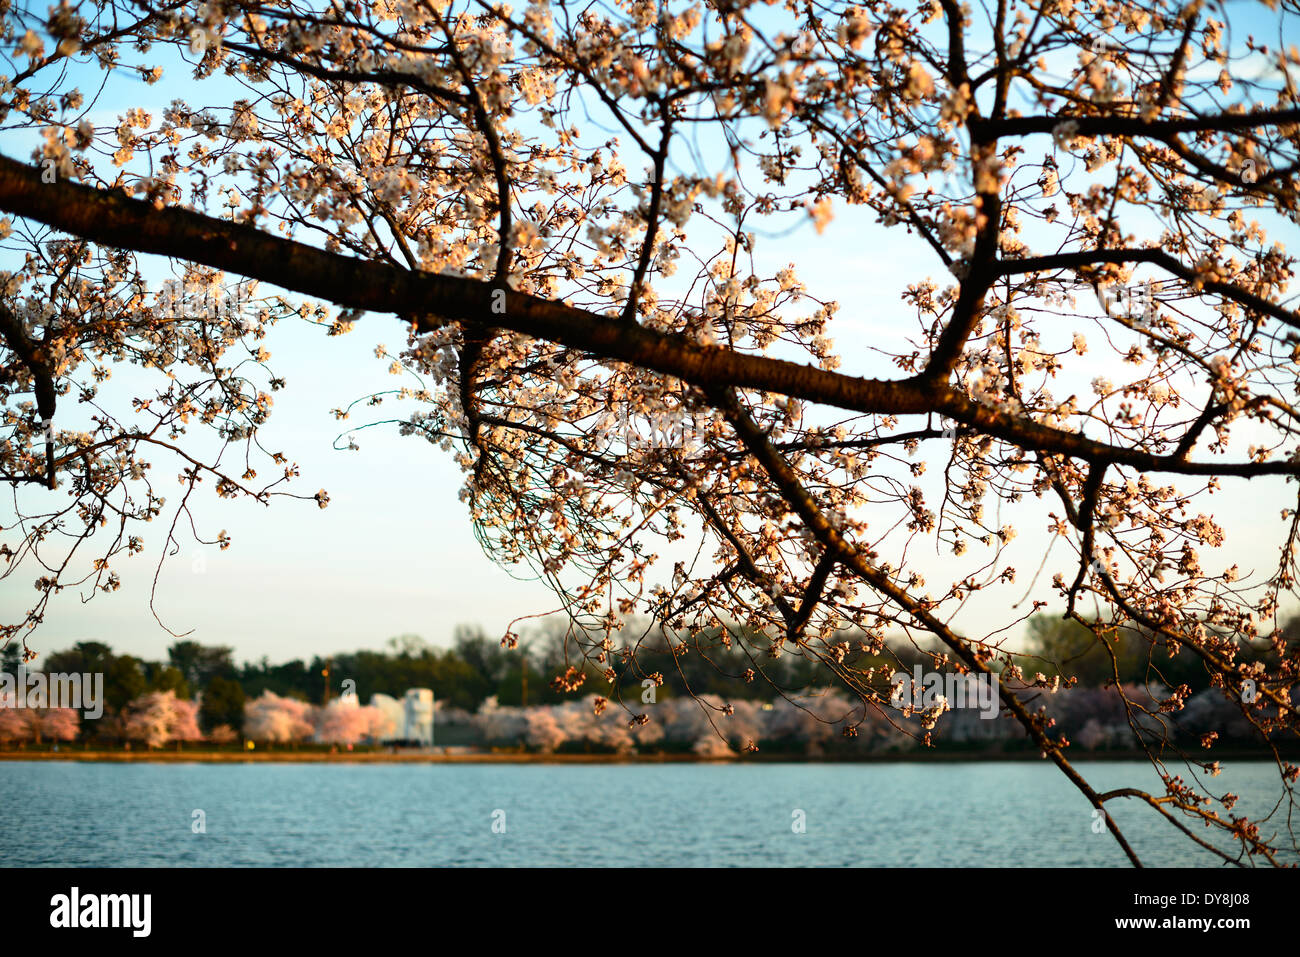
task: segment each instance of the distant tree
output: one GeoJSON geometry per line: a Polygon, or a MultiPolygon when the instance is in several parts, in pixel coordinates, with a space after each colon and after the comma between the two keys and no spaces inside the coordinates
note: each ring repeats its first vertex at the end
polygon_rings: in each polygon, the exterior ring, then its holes
{"type": "Polygon", "coordinates": [[[553,752],[569,738],[561,728],[553,709],[549,707],[536,707],[528,710],[525,719],[525,740],[529,747],[544,753],[553,752]]]}
{"type": "Polygon", "coordinates": [[[0,745],[6,746],[13,741],[31,741],[39,745],[47,739],[58,741],[72,741],[78,736],[80,729],[80,713],[72,708],[15,707],[13,696],[7,695],[0,699],[0,745]]]}
{"type": "Polygon", "coordinates": [[[6,747],[15,742],[23,742],[34,739],[35,730],[26,713],[26,709],[17,709],[0,701],[0,746],[6,747]]]}
{"type": "Polygon", "coordinates": [[[1145,654],[1150,648],[1150,642],[1130,629],[1117,629],[1099,634],[1086,624],[1077,620],[1044,614],[1035,616],[1028,623],[1030,642],[1035,654],[1017,660],[1021,667],[1030,674],[1041,671],[1047,677],[1059,676],[1075,678],[1083,686],[1095,687],[1114,682],[1116,673],[1121,684],[1144,680],[1147,664],[1145,654]]]}
{"type": "Polygon", "coordinates": [[[633,737],[637,745],[644,749],[652,749],[662,744],[665,738],[665,731],[663,726],[660,722],[648,721],[643,724],[636,725],[632,730],[633,737]]]}
{"type": "Polygon", "coordinates": [[[801,749],[819,753],[835,732],[834,723],[839,722],[852,715],[853,708],[848,700],[835,693],[830,693],[820,697],[794,700],[782,699],[774,702],[764,733],[775,740],[785,740],[801,749]]]}
{"type": "Polygon", "coordinates": [[[145,743],[151,750],[172,741],[180,742],[198,740],[202,737],[197,722],[197,704],[177,697],[172,690],[149,692],[130,704],[126,717],[126,734],[129,739],[145,743]]]}
{"type": "Polygon", "coordinates": [[[194,641],[178,641],[168,648],[168,663],[183,675],[190,689],[205,688],[214,677],[232,678],[236,672],[232,659],[233,649],[226,646],[206,646],[194,641]]]}
{"type": "Polygon", "coordinates": [[[181,670],[169,664],[153,662],[145,664],[145,672],[149,691],[168,691],[174,693],[178,698],[187,699],[192,695],[192,687],[181,670]]]}
{"type": "Polygon", "coordinates": [[[73,647],[64,651],[52,653],[44,659],[44,668],[47,672],[82,673],[104,672],[108,670],[114,658],[111,646],[101,642],[89,641],[76,643],[73,647]]]}
{"type": "Polygon", "coordinates": [[[138,659],[127,655],[110,657],[105,666],[105,695],[107,707],[114,712],[120,712],[131,703],[149,690],[148,681],[138,659]]]}
{"type": "Polygon", "coordinates": [[[499,641],[489,638],[480,626],[457,625],[453,635],[453,648],[458,657],[466,663],[476,677],[476,683],[482,690],[476,705],[489,695],[495,692],[503,676],[507,663],[507,659],[499,641]]]}
{"type": "Polygon", "coordinates": [[[359,705],[352,697],[331,700],[328,705],[316,710],[314,717],[316,725],[316,739],[324,743],[341,744],[353,744],[361,742],[369,736],[374,728],[383,726],[385,717],[379,709],[359,705]]]}
{"type": "Polygon", "coordinates": [[[523,741],[527,731],[527,723],[523,708],[500,706],[494,696],[488,696],[473,717],[473,726],[478,730],[484,741],[492,745],[515,746],[523,741]]]}
{"type": "Polygon", "coordinates": [[[40,726],[42,735],[46,738],[57,741],[71,741],[76,739],[80,731],[81,721],[81,715],[76,709],[68,708],[51,708],[42,710],[40,714],[40,726]]]}
{"type": "Polygon", "coordinates": [[[220,725],[227,725],[237,733],[243,726],[245,711],[246,697],[243,689],[237,680],[227,678],[217,674],[211,678],[202,694],[200,709],[200,716],[203,727],[213,729],[220,725]]]}
{"type": "Polygon", "coordinates": [[[692,752],[703,757],[714,757],[718,758],[731,757],[734,753],[724,740],[720,738],[715,734],[710,733],[703,735],[695,741],[691,748],[692,752]]]}
{"type": "Polygon", "coordinates": [[[257,698],[247,702],[245,710],[244,735],[254,740],[271,743],[295,743],[305,740],[316,731],[312,721],[312,705],[295,698],[279,696],[267,690],[257,698]]]}
{"type": "Polygon", "coordinates": [[[607,714],[604,719],[595,722],[595,732],[591,737],[592,742],[602,749],[618,753],[632,752],[635,748],[636,740],[627,722],[617,710],[607,714]]]}
{"type": "Polygon", "coordinates": [[[440,656],[436,672],[428,682],[417,686],[426,686],[435,690],[439,700],[449,707],[471,711],[476,709],[491,690],[480,674],[452,649],[440,656]]]}
{"type": "Polygon", "coordinates": [[[207,735],[207,740],[216,745],[225,745],[238,740],[239,735],[231,726],[224,724],[219,724],[212,728],[207,735]]]}
{"type": "Polygon", "coordinates": [[[184,699],[177,699],[175,703],[176,717],[170,732],[170,739],[178,744],[178,749],[182,742],[190,742],[202,740],[203,735],[198,722],[198,702],[184,699]]]}
{"type": "Polygon", "coordinates": [[[253,699],[268,691],[281,695],[297,696],[305,699],[313,693],[313,676],[309,674],[308,666],[301,660],[297,659],[273,666],[265,656],[258,663],[245,665],[240,672],[239,680],[244,689],[247,698],[253,699]]]}
{"type": "MultiPolygon", "coordinates": [[[[105,715],[116,714],[131,702],[152,688],[139,660],[129,655],[116,655],[110,646],[102,642],[90,641],[77,643],[68,649],[50,654],[43,662],[45,672],[104,674],[105,715]]],[[[89,720],[88,725],[96,727],[96,733],[103,733],[102,720],[89,720]]]]}
{"type": "Polygon", "coordinates": [[[365,719],[364,734],[367,739],[374,742],[379,742],[391,737],[397,728],[393,719],[380,708],[373,706],[360,707],[365,719]]]}
{"type": "Polygon", "coordinates": [[[120,745],[129,742],[128,728],[129,708],[118,710],[111,710],[107,709],[103,717],[87,726],[87,733],[93,733],[96,739],[102,742],[120,745]]]}

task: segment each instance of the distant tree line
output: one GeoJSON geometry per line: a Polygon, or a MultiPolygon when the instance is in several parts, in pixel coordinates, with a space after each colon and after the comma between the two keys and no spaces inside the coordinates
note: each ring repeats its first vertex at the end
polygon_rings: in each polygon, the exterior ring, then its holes
{"type": "MultiPolygon", "coordinates": [[[[232,648],[185,640],[174,643],[161,662],[115,653],[109,645],[91,640],[49,655],[41,664],[43,671],[104,673],[105,716],[83,722],[82,737],[125,740],[128,705],[148,694],[172,692],[178,700],[199,700],[197,719],[204,734],[222,726],[243,733],[246,703],[268,692],[319,706],[351,687],[365,703],[376,693],[400,697],[410,688],[431,687],[444,707],[476,713],[487,699],[504,708],[571,702],[595,693],[616,701],[636,702],[649,682],[660,699],[710,694],[721,699],[762,703],[820,692],[825,686],[825,671],[798,654],[755,655],[764,645],[762,634],[745,634],[745,641],[730,641],[721,628],[684,638],[649,628],[640,637],[625,631],[619,640],[639,645],[631,662],[612,652],[604,666],[613,671],[612,683],[599,666],[570,654],[572,637],[561,622],[550,621],[512,648],[475,626],[458,626],[450,648],[439,649],[410,633],[390,639],[385,650],[370,649],[272,664],[267,658],[236,665],[232,648]]],[[[1189,650],[1153,656],[1150,637],[1120,629],[1103,649],[1082,624],[1040,614],[1028,622],[1033,653],[1015,659],[1026,675],[1058,676],[1083,688],[1148,684],[1199,692],[1209,687],[1208,673],[1189,650]]],[[[950,665],[932,650],[896,641],[877,645],[846,635],[846,660],[856,668],[876,668],[882,692],[895,671],[947,671],[950,665]]],[[[1244,646],[1240,662],[1268,661],[1300,639],[1300,620],[1297,616],[1268,642],[1244,646]]],[[[16,646],[3,650],[3,669],[14,673],[19,663],[16,646]]]]}

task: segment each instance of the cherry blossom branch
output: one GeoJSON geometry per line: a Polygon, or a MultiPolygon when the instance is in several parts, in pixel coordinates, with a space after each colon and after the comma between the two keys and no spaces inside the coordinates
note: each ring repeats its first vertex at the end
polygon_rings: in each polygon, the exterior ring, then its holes
{"type": "Polygon", "coordinates": [[[1147,248],[1108,248],[1067,252],[1010,260],[1000,260],[997,269],[999,276],[1019,275],[1064,268],[1076,268],[1099,264],[1148,263],[1159,266],[1166,271],[1209,292],[1220,294],[1248,308],[1270,316],[1294,328],[1300,329],[1300,312],[1291,310],[1231,283],[1206,277],[1196,269],[1188,266],[1159,247],[1147,248]]]}
{"type": "Polygon", "coordinates": [[[0,209],[37,220],[96,242],[185,259],[259,279],[296,292],[326,299],[343,307],[402,315],[422,331],[432,332],[452,321],[485,324],[564,344],[598,356],[671,375],[700,387],[725,386],[759,389],[863,413],[940,413],[970,427],[1028,449],[1131,466],[1146,471],[1247,477],[1300,474],[1300,463],[1292,461],[1198,462],[1107,444],[977,402],[929,376],[903,380],[863,379],[780,359],[748,354],[609,319],[586,310],[512,290],[504,290],[504,313],[493,308],[502,291],[491,283],[457,276],[402,271],[384,263],[352,259],[268,234],[246,224],[223,221],[187,209],[169,208],[76,183],[42,183],[39,170],[0,156],[0,209]]]}
{"type": "Polygon", "coordinates": [[[829,552],[882,595],[892,601],[948,646],[971,671],[987,676],[997,683],[1000,699],[1029,735],[1105,818],[1107,826],[1134,866],[1141,867],[1141,861],[1106,810],[1098,794],[1077,771],[1064,755],[1061,744],[1048,737],[1041,725],[967,640],[957,635],[922,602],[914,598],[885,572],[868,562],[819,507],[792,469],[732,394],[719,389],[711,391],[711,397],[726,416],[742,442],[768,474],[786,501],[829,552]]]}
{"type": "Polygon", "coordinates": [[[1083,136],[1130,136],[1163,139],[1177,134],[1210,131],[1220,132],[1271,126],[1288,126],[1300,123],[1300,108],[1287,109],[1151,120],[1128,116],[1034,116],[993,119],[973,118],[967,121],[973,135],[983,140],[1040,133],[1052,133],[1063,122],[1074,124],[1073,133],[1083,136]]]}

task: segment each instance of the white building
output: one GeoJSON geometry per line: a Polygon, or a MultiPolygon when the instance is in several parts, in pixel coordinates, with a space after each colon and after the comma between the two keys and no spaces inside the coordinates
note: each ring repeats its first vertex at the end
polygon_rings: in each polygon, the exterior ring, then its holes
{"type": "Polygon", "coordinates": [[[434,696],[431,688],[408,689],[404,698],[405,726],[405,739],[418,741],[425,746],[433,746],[434,696]]]}
{"type": "Polygon", "coordinates": [[[370,701],[370,705],[379,709],[392,721],[394,729],[391,735],[395,739],[417,742],[425,746],[433,745],[434,695],[430,689],[409,689],[401,700],[382,694],[374,694],[370,701]]]}

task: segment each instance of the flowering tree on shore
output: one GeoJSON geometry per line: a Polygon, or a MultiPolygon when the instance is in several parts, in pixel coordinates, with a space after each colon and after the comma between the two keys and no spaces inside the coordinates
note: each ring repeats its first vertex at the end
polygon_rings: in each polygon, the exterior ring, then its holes
{"type": "Polygon", "coordinates": [[[363,736],[371,742],[380,742],[391,737],[396,731],[396,721],[381,709],[372,705],[361,708],[365,722],[363,726],[363,736]]]}
{"type": "Polygon", "coordinates": [[[22,742],[33,739],[33,731],[31,723],[24,713],[24,709],[18,709],[11,707],[0,701],[0,746],[8,747],[12,742],[22,742]]]}
{"type": "Polygon", "coordinates": [[[525,737],[529,746],[544,753],[552,752],[569,738],[561,728],[553,709],[549,708],[537,708],[526,715],[525,737]]]}
{"type": "Polygon", "coordinates": [[[128,739],[143,742],[150,750],[171,742],[197,741],[203,737],[198,725],[198,703],[177,697],[174,691],[153,691],[131,702],[125,722],[126,735],[128,739]]]}
{"type": "MultiPolygon", "coordinates": [[[[99,0],[55,7],[45,22],[11,5],[1,13],[9,65],[0,110],[42,144],[27,159],[0,158],[0,205],[14,265],[0,286],[0,470],[23,520],[0,577],[32,567],[37,597],[0,634],[27,642],[52,596],[75,580],[73,555],[103,543],[83,584],[96,593],[117,589],[116,562],[143,548],[134,526],[167,513],[174,531],[201,481],[225,497],[329,499],[290,491],[298,469],[258,440],[281,380],[261,344],[274,322],[297,316],[343,335],[369,312],[402,316],[410,335],[392,370],[418,377],[399,428],[451,452],[465,472],[464,499],[481,542],[503,564],[527,564],[553,586],[576,626],[557,686],[570,693],[636,655],[619,630],[626,615],[646,611],[669,628],[674,656],[742,645],[754,660],[737,681],[765,681],[764,661],[791,654],[819,662],[859,716],[893,717],[881,672],[858,662],[882,649],[887,628],[936,646],[935,660],[996,681],[1000,704],[1080,791],[1136,863],[1106,805],[1135,799],[1198,842],[1207,825],[1237,845],[1226,858],[1275,860],[1277,843],[1213,788],[1214,761],[1189,753],[1190,785],[1150,748],[1166,791],[1095,790],[1070,762],[1068,744],[1021,694],[1062,679],[1022,671],[1006,641],[1014,626],[1049,600],[1106,646],[1118,628],[1138,629],[1155,679],[1163,658],[1185,649],[1264,741],[1298,728],[1290,696],[1300,659],[1275,628],[1279,603],[1294,591],[1300,318],[1288,297],[1296,260],[1273,236],[1296,225],[1300,145],[1296,51],[1234,32],[1213,2],[1145,0],[778,4],[745,0],[508,7],[489,0],[370,0],[322,7],[285,0],[208,3],[99,0]],[[838,214],[876,222],[930,258],[906,288],[907,336],[841,357],[830,337],[886,308],[870,299],[845,306],[806,284],[768,239],[810,223],[819,234],[838,214]],[[70,62],[158,81],[162,51],[195,61],[193,88],[155,112],[139,105],[98,126],[70,62]],[[1212,499],[1232,480],[1281,515],[1252,575],[1214,559],[1227,536],[1212,499]],[[238,308],[179,309],[144,277],[142,254],[169,256],[191,288],[229,289],[225,274],[274,283],[286,292],[238,308]],[[158,382],[120,409],[94,406],[103,378],[126,363],[158,382]],[[1026,588],[987,629],[959,629],[953,617],[976,594],[1026,588]],[[1038,525],[1031,582],[1019,581],[1012,507],[1038,525]],[[234,470],[187,432],[202,425],[245,453],[234,470]],[[150,483],[155,458],[179,462],[180,503],[150,483]],[[698,560],[660,568],[657,547],[690,538],[698,560]],[[217,82],[247,89],[226,108],[198,108],[217,82]],[[1238,657],[1251,639],[1273,642],[1271,658],[1245,666],[1238,657]],[[84,402],[97,410],[84,430],[63,423],[84,402]]],[[[1277,757],[1287,810],[1300,769],[1277,757]]],[[[1293,28],[1295,5],[1263,3],[1261,13],[1293,28]]],[[[1188,695],[1173,687],[1156,712],[1175,715],[1188,695]]],[[[265,735],[293,725],[268,706],[265,735]]],[[[1126,698],[1130,725],[1145,705],[1126,698]]]]}
{"type": "Polygon", "coordinates": [[[279,696],[266,690],[262,695],[246,703],[244,732],[246,737],[253,740],[271,743],[295,743],[305,740],[316,731],[311,719],[312,707],[309,703],[293,698],[279,696]]]}
{"type": "Polygon", "coordinates": [[[354,698],[349,699],[339,698],[331,701],[323,708],[317,709],[313,716],[316,729],[316,737],[319,741],[336,744],[354,744],[366,740],[378,741],[390,735],[395,729],[395,723],[378,708],[359,705],[354,698]]]}
{"type": "Polygon", "coordinates": [[[31,741],[39,745],[46,739],[57,741],[70,741],[75,739],[80,731],[81,717],[79,712],[70,708],[51,708],[15,707],[13,695],[0,695],[0,746],[7,746],[13,742],[31,741]]]}
{"type": "Polygon", "coordinates": [[[206,735],[208,741],[217,745],[226,745],[237,741],[239,736],[237,732],[227,724],[220,724],[212,728],[213,729],[206,735]]]}
{"type": "Polygon", "coordinates": [[[71,708],[51,708],[42,710],[40,717],[40,732],[42,736],[54,741],[71,741],[76,739],[80,731],[81,721],[80,713],[76,710],[71,708]]]}

